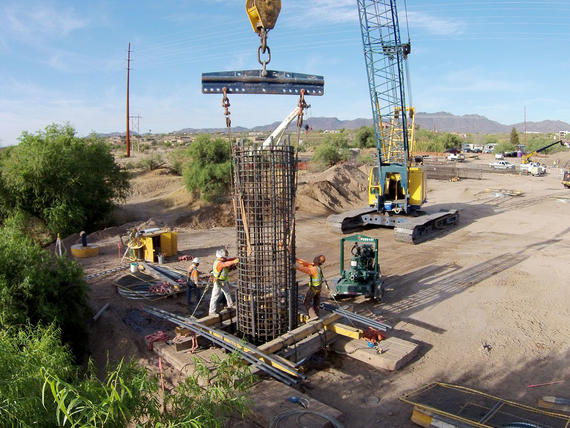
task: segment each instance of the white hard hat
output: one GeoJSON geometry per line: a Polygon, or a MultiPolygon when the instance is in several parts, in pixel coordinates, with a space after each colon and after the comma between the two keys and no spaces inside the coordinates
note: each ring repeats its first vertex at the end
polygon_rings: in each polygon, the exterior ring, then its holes
{"type": "Polygon", "coordinates": [[[201,263],[200,262],[200,259],[197,257],[195,257],[192,261],[192,263],[197,264],[201,263]]]}
{"type": "Polygon", "coordinates": [[[216,251],[216,257],[219,258],[226,257],[227,255],[227,251],[224,249],[220,249],[216,251]]]}

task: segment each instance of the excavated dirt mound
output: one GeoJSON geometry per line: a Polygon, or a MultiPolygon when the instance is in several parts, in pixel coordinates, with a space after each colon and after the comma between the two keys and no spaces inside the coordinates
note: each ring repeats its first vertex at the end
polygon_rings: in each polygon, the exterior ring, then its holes
{"type": "Polygon", "coordinates": [[[356,165],[345,164],[340,165],[336,165],[320,173],[306,173],[300,174],[297,196],[297,206],[300,211],[314,214],[335,213],[346,211],[348,209],[366,204],[368,175],[363,171],[364,167],[359,169],[356,165]]]}

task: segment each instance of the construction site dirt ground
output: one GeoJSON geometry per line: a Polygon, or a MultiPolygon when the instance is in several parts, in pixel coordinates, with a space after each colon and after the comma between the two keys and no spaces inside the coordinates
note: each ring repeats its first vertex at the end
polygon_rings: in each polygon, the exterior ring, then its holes
{"type": "MultiPolygon", "coordinates": [[[[561,187],[559,169],[550,169],[548,176],[540,177],[484,173],[482,180],[442,181],[429,180],[428,202],[424,208],[431,210],[454,208],[460,211],[459,225],[446,233],[415,246],[394,241],[392,229],[369,229],[363,233],[380,239],[380,266],[387,285],[384,303],[362,303],[355,310],[366,315],[375,314],[394,327],[393,335],[421,345],[419,355],[401,370],[394,372],[376,370],[345,355],[329,355],[308,371],[309,379],[306,390],[310,396],[342,411],[346,427],[381,426],[410,427],[411,407],[397,399],[403,394],[435,381],[465,385],[488,393],[534,406],[542,395],[570,396],[570,191],[561,187]],[[539,388],[527,385],[563,381],[539,388]]],[[[134,225],[170,227],[178,232],[178,253],[202,258],[201,271],[209,272],[216,249],[226,244],[235,255],[235,234],[231,204],[213,207],[193,202],[183,188],[181,179],[159,170],[144,174],[134,180],[134,193],[116,215],[128,223],[91,234],[88,241],[100,245],[100,256],[79,260],[89,274],[119,266],[119,235],[124,234],[134,225]]],[[[365,204],[367,177],[364,168],[344,165],[319,173],[300,172],[296,219],[296,254],[308,260],[316,254],[326,254],[325,276],[330,280],[339,273],[339,234],[328,229],[326,215],[365,204]]],[[[117,277],[107,277],[90,284],[90,302],[94,312],[108,302],[110,307],[90,327],[91,354],[100,368],[108,357],[113,360],[131,356],[155,371],[158,358],[146,348],[144,334],[167,326],[139,326],[136,317],[142,301],[126,299],[118,295],[112,281],[117,277]]],[[[151,302],[168,310],[189,313],[184,295],[151,302]]],[[[171,257],[166,266],[186,269],[188,264],[171,257]]],[[[167,379],[172,385],[178,378],[174,369],[167,369],[167,379]]],[[[307,276],[298,272],[298,280],[305,285],[307,276]]],[[[67,245],[77,242],[77,236],[66,239],[67,245]]],[[[203,315],[208,310],[203,305],[200,310],[203,315]]]]}

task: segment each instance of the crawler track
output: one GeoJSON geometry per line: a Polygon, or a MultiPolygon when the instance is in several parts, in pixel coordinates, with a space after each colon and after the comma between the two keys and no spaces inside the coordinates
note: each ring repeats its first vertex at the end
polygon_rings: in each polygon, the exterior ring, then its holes
{"type": "Polygon", "coordinates": [[[340,214],[330,215],[327,220],[330,226],[333,230],[343,233],[347,233],[363,227],[367,225],[372,225],[386,227],[393,227],[395,240],[412,244],[416,244],[425,241],[447,229],[457,224],[459,217],[459,212],[455,210],[442,211],[433,213],[426,214],[415,217],[382,214],[369,207],[357,209],[340,214]]]}

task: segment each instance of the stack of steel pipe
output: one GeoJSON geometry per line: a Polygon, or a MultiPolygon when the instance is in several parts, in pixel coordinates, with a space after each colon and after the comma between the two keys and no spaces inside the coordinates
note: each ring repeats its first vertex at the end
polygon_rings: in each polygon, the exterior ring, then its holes
{"type": "Polygon", "coordinates": [[[295,278],[295,229],[294,218],[296,161],[294,148],[288,143],[279,146],[259,147],[239,143],[234,146],[234,202],[236,217],[238,256],[240,260],[238,267],[237,316],[237,330],[253,343],[260,344],[274,339],[297,326],[298,293],[295,278]]]}
{"type": "Polygon", "coordinates": [[[350,320],[382,331],[386,331],[393,328],[389,325],[376,320],[354,312],[352,312],[335,305],[327,303],[321,303],[320,308],[330,312],[338,314],[350,320]]]}
{"type": "Polygon", "coordinates": [[[223,331],[212,327],[203,325],[194,319],[187,318],[153,307],[143,307],[144,311],[159,318],[164,319],[189,330],[232,352],[238,352],[243,359],[278,380],[289,385],[294,385],[307,378],[306,376],[298,372],[292,367],[281,362],[274,356],[263,353],[254,346],[243,342],[234,336],[223,331]]]}

